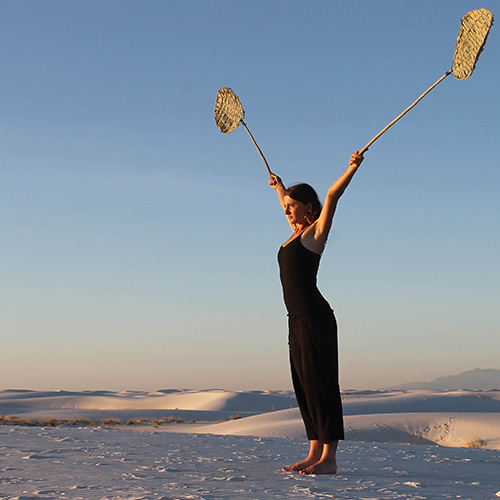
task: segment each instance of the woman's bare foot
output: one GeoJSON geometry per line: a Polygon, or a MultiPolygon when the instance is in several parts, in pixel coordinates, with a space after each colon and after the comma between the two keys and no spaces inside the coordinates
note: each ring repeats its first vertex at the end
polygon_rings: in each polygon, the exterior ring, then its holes
{"type": "Polygon", "coordinates": [[[312,466],[316,463],[317,463],[317,459],[309,459],[309,457],[302,461],[297,463],[291,466],[287,466],[282,469],[284,471],[290,471],[299,472],[312,466]]]}
{"type": "Polygon", "coordinates": [[[334,441],[330,443],[322,445],[322,454],[320,458],[317,462],[306,467],[298,471],[301,474],[309,475],[318,474],[336,474],[337,472],[336,454],[338,443],[338,441],[334,441]]]}
{"type": "Polygon", "coordinates": [[[299,473],[304,475],[323,474],[337,474],[337,465],[335,460],[331,461],[324,461],[320,460],[320,461],[308,467],[299,470],[299,473]]]}
{"type": "Polygon", "coordinates": [[[288,471],[299,472],[312,466],[317,463],[321,459],[323,452],[323,444],[318,441],[310,441],[310,449],[308,457],[304,460],[297,463],[291,466],[283,467],[282,471],[288,471]]]}

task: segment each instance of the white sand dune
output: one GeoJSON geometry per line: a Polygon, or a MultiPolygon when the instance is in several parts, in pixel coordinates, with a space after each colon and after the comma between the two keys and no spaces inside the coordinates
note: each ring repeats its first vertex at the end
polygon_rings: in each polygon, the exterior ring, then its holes
{"type": "Polygon", "coordinates": [[[102,391],[87,391],[79,392],[57,391],[46,392],[7,390],[0,392],[0,415],[19,415],[25,418],[35,419],[56,418],[63,419],[86,418],[92,420],[111,418],[126,420],[144,418],[174,417],[187,421],[215,421],[219,419],[228,419],[234,416],[241,417],[294,407],[296,402],[292,391],[236,391],[214,390],[165,390],[153,392],[129,391],[122,392],[102,391]]]}
{"type": "Polygon", "coordinates": [[[351,391],[344,395],[346,439],[338,451],[339,473],[334,476],[308,476],[281,472],[281,467],[303,457],[308,452],[302,421],[290,391],[260,391],[254,392],[210,390],[206,391],[176,390],[116,393],[108,391],[58,392],[14,391],[0,391],[0,415],[18,414],[32,418],[54,417],[76,418],[83,415],[99,417],[160,416],[186,414],[197,423],[164,425],[156,428],[146,425],[115,428],[81,426],[33,427],[18,425],[0,425],[0,500],[54,500],[64,498],[79,500],[207,500],[230,499],[266,500],[273,499],[300,500],[308,499],[435,500],[450,498],[480,500],[500,498],[500,424],[499,391],[351,391]],[[225,417],[232,413],[246,417],[221,423],[201,421],[225,417]]]}
{"type": "MultiPolygon", "coordinates": [[[[388,414],[345,416],[346,440],[353,441],[388,443],[399,443],[429,445],[434,444],[451,447],[470,447],[500,450],[500,414],[488,413],[405,413],[397,414],[388,414]]],[[[180,427],[171,429],[171,431],[220,434],[225,435],[241,435],[288,438],[306,438],[298,409],[293,409],[249,417],[239,420],[208,425],[194,426],[190,428],[180,427]]]]}
{"type": "Polygon", "coordinates": [[[485,412],[500,413],[500,391],[496,390],[479,391],[469,390],[455,390],[451,391],[431,390],[412,390],[408,391],[349,391],[343,395],[344,411],[346,415],[374,414],[383,413],[408,413],[431,412],[485,412]]]}
{"type": "MultiPolygon", "coordinates": [[[[98,391],[64,392],[9,391],[0,391],[0,415],[19,414],[26,418],[40,419],[51,417],[68,419],[82,417],[98,420],[107,417],[117,418],[121,420],[173,416],[195,423],[191,424],[163,426],[162,431],[289,438],[304,438],[304,429],[292,391],[284,391],[165,390],[153,392],[128,391],[124,392],[98,391]],[[245,417],[220,423],[213,422],[235,416],[245,417]]],[[[353,441],[419,444],[437,444],[443,446],[500,449],[500,391],[446,391],[416,390],[412,391],[349,391],[343,395],[347,439],[353,441]]]]}
{"type": "Polygon", "coordinates": [[[254,413],[259,413],[296,406],[292,391],[253,391],[249,392],[217,390],[168,390],[153,392],[129,391],[123,392],[101,391],[68,392],[64,391],[45,392],[5,390],[0,392],[0,408],[60,409],[124,410],[159,409],[172,409],[214,411],[248,411],[254,413]]]}
{"type": "Polygon", "coordinates": [[[346,417],[346,439],[354,441],[360,441],[419,444],[435,444],[448,447],[461,447],[480,448],[500,450],[500,414],[490,413],[407,413],[399,414],[359,415],[346,417]]]}
{"type": "MultiPolygon", "coordinates": [[[[131,391],[120,392],[106,391],[88,391],[78,392],[58,391],[44,392],[24,390],[0,390],[0,410],[9,408],[56,409],[129,410],[175,410],[210,411],[246,411],[254,414],[297,407],[296,402],[292,391],[229,391],[217,389],[207,390],[182,390],[173,389],[153,392],[131,391]]],[[[489,412],[500,413],[500,390],[476,391],[464,390],[460,391],[412,390],[410,391],[348,391],[342,394],[345,414],[362,414],[451,411],[472,412],[489,412]]]]}

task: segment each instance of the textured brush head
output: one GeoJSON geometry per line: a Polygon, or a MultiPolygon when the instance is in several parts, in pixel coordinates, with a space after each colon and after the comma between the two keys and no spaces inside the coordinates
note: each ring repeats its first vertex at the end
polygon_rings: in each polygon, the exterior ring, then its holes
{"type": "Polygon", "coordinates": [[[460,30],[457,39],[452,69],[455,78],[463,80],[469,78],[474,70],[475,66],[480,54],[484,48],[488,34],[493,23],[493,15],[488,9],[477,9],[468,13],[462,18],[460,30]]]}
{"type": "Polygon", "coordinates": [[[217,96],[214,116],[217,127],[222,133],[227,134],[235,130],[244,118],[244,111],[240,101],[232,89],[226,87],[219,89],[217,96]]]}

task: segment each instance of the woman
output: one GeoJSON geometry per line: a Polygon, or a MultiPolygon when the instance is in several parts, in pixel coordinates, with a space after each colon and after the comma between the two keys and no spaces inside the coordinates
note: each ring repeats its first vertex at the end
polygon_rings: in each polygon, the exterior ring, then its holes
{"type": "Polygon", "coordinates": [[[280,248],[278,257],[285,304],[288,310],[290,361],[293,385],[310,444],[309,454],[306,459],[282,470],[297,471],[303,474],[328,474],[337,472],[336,455],[338,441],[344,438],[342,408],[338,378],[337,326],[333,311],[316,286],[316,277],[322,253],[326,244],[339,198],[344,192],[364,158],[357,152],[351,155],[349,166],[343,175],[330,187],[323,208],[314,189],[306,184],[299,184],[286,189],[278,176],[272,174],[269,180],[270,186],[277,191],[280,202],[293,232],[291,236],[280,248]]]}

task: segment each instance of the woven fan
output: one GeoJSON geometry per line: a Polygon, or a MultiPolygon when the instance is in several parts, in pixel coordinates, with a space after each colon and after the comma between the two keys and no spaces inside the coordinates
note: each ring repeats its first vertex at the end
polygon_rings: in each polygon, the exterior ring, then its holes
{"type": "Polygon", "coordinates": [[[228,134],[234,131],[240,123],[244,126],[265,164],[269,175],[272,175],[270,168],[263,154],[247,126],[243,120],[245,115],[245,113],[238,97],[230,88],[225,87],[218,90],[214,116],[217,127],[223,134],[228,134]]]}
{"type": "Polygon", "coordinates": [[[457,79],[462,80],[469,78],[474,70],[475,66],[480,54],[484,48],[488,34],[493,23],[493,15],[488,9],[477,9],[466,14],[461,20],[461,27],[457,38],[452,68],[447,72],[404,111],[373,138],[360,152],[362,154],[385,132],[417,104],[426,95],[452,72],[457,79]]]}

